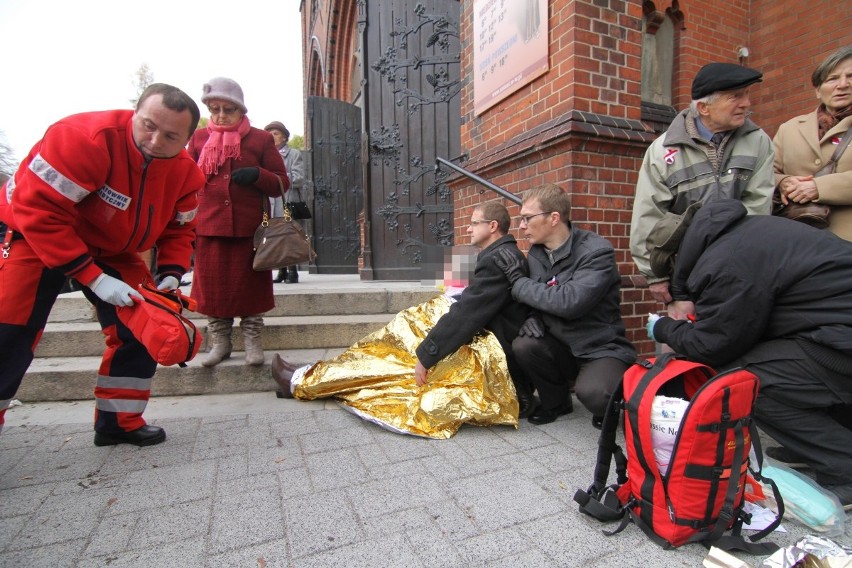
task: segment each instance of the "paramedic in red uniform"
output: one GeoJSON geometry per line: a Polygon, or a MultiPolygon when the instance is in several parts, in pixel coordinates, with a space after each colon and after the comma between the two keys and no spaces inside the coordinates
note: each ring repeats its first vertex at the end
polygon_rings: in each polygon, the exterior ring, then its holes
{"type": "Polygon", "coordinates": [[[85,297],[94,304],[107,346],[98,373],[95,391],[96,403],[94,444],[100,446],[128,443],[143,447],[165,441],[165,432],[142,419],[157,364],[116,316],[116,306],[127,306],[142,300],[135,287],[144,282],[155,282],[160,289],[175,289],[190,265],[197,207],[196,192],[204,185],[204,176],[184,149],[200,118],[199,109],[192,99],[181,90],[166,84],[151,84],[142,94],[135,110],[117,110],[71,115],[52,125],[21,164],[15,175],[0,188],[0,429],[4,422],[4,415],[27,370],[53,304],[67,276],[83,284],[85,297]],[[158,272],[155,279],[137,253],[156,247],[158,272]]]}

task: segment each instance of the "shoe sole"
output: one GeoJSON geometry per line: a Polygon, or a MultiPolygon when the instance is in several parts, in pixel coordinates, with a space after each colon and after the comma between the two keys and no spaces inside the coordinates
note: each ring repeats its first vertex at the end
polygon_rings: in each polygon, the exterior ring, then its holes
{"type": "Polygon", "coordinates": [[[527,421],[535,425],[543,425],[552,423],[556,421],[559,417],[567,415],[573,413],[573,407],[564,411],[559,411],[557,415],[553,420],[545,421],[531,420],[529,416],[527,419],[527,421]]]}
{"type": "Polygon", "coordinates": [[[95,433],[94,441],[94,445],[99,447],[116,445],[121,444],[129,444],[141,447],[155,445],[163,442],[167,438],[164,430],[161,435],[143,440],[131,441],[118,436],[114,437],[108,434],[99,433],[95,433]]]}

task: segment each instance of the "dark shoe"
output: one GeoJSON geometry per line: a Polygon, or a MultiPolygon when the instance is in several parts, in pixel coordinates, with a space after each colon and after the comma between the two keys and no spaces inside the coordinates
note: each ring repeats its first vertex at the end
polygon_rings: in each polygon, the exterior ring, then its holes
{"type": "Polygon", "coordinates": [[[283,270],[279,270],[276,276],[273,280],[274,283],[280,283],[284,281],[286,277],[286,269],[281,269],[283,270]]]}
{"type": "Polygon", "coordinates": [[[852,484],[843,484],[841,485],[826,485],[822,486],[827,490],[830,491],[836,495],[845,512],[852,510],[852,484]]]}
{"type": "Polygon", "coordinates": [[[284,283],[298,283],[299,279],[298,272],[295,267],[290,267],[287,269],[287,273],[284,279],[284,283]]]}
{"type": "Polygon", "coordinates": [[[791,468],[798,469],[804,469],[809,467],[809,466],[801,455],[783,446],[778,446],[776,447],[768,447],[765,451],[766,456],[784,464],[785,465],[791,468]]]}
{"type": "Polygon", "coordinates": [[[140,446],[145,446],[156,445],[166,440],[166,432],[160,427],[150,425],[146,425],[138,429],[130,432],[108,433],[95,432],[94,443],[97,446],[107,446],[125,443],[140,446]]]}
{"type": "Polygon", "coordinates": [[[604,417],[602,416],[593,416],[592,419],[592,423],[593,427],[599,430],[603,429],[602,428],[604,417]]]}
{"type": "Polygon", "coordinates": [[[518,392],[517,395],[519,406],[518,418],[521,419],[526,418],[536,409],[536,401],[534,395],[518,392]]]}
{"type": "Polygon", "coordinates": [[[570,402],[554,409],[546,409],[540,405],[527,419],[530,423],[537,425],[541,425],[553,422],[560,416],[572,413],[573,411],[573,406],[570,402]]]}
{"type": "Polygon", "coordinates": [[[276,391],[277,398],[293,398],[291,390],[291,381],[293,373],[295,369],[278,354],[276,353],[273,358],[271,366],[271,373],[273,380],[279,385],[280,390],[276,391]]]}

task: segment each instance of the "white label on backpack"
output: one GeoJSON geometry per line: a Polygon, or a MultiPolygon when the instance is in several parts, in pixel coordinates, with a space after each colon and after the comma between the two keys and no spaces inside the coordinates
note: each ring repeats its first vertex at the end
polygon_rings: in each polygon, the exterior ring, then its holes
{"type": "Polygon", "coordinates": [[[676,438],[685,412],[689,404],[686,400],[659,395],[654,397],[651,412],[651,437],[653,449],[659,469],[662,474],[666,473],[676,438]]]}

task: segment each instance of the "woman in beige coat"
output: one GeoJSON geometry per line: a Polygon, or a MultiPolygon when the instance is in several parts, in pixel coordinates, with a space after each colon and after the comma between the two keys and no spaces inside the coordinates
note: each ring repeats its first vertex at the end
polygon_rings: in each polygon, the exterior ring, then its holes
{"type": "Polygon", "coordinates": [[[843,137],[852,127],[852,44],[833,52],[813,71],[812,80],[820,104],[814,112],[794,118],[781,125],[774,139],[774,165],[776,185],[785,199],[800,203],[813,201],[830,205],[829,230],[844,239],[852,241],[852,143],[841,156],[836,166],[835,173],[813,177],[830,159],[843,137]]]}

